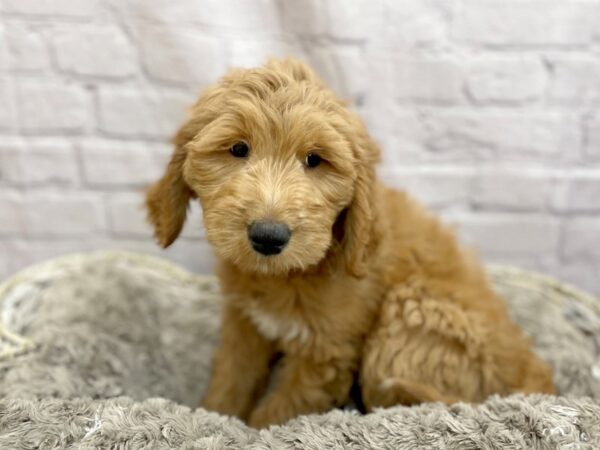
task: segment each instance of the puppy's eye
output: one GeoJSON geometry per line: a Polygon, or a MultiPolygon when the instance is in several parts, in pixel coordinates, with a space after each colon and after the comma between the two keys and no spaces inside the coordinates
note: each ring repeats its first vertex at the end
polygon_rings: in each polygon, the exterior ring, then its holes
{"type": "Polygon", "coordinates": [[[235,144],[230,148],[230,153],[234,156],[240,158],[246,157],[248,155],[249,149],[247,144],[243,142],[239,142],[235,144]]]}
{"type": "Polygon", "coordinates": [[[304,163],[309,168],[313,168],[318,166],[322,161],[321,157],[318,154],[310,152],[306,155],[304,163]]]}

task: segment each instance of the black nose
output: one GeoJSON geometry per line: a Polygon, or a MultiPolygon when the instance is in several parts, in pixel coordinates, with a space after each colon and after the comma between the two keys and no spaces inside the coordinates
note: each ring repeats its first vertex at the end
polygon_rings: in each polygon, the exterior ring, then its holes
{"type": "Polygon", "coordinates": [[[290,240],[291,235],[291,231],[287,225],[283,223],[268,221],[254,221],[248,228],[248,235],[251,243],[254,250],[264,255],[274,255],[280,253],[290,240]]]}

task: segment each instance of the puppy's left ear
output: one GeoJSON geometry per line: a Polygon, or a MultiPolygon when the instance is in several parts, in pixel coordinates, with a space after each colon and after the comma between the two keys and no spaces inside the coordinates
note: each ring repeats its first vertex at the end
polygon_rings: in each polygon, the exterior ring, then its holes
{"type": "Polygon", "coordinates": [[[375,218],[373,201],[375,182],[375,165],[379,159],[380,153],[379,149],[369,136],[361,122],[356,125],[360,131],[359,136],[351,141],[353,146],[357,173],[353,198],[348,208],[344,224],[344,235],[342,243],[347,269],[353,276],[360,277],[366,275],[366,256],[368,249],[368,245],[372,238],[375,218]]]}
{"type": "Polygon", "coordinates": [[[193,196],[192,192],[185,182],[183,176],[183,167],[187,154],[185,147],[187,140],[183,127],[178,133],[173,140],[175,147],[173,154],[164,174],[160,180],[149,188],[146,195],[147,219],[154,227],[154,235],[161,246],[168,247],[178,236],[185,221],[189,201],[193,196]]]}

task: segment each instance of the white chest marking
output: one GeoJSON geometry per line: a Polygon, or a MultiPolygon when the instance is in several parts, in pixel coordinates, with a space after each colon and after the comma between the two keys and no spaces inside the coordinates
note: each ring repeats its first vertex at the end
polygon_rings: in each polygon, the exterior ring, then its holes
{"type": "Polygon", "coordinates": [[[255,307],[249,307],[245,309],[246,314],[264,337],[274,340],[279,339],[287,341],[298,339],[302,342],[306,342],[309,338],[311,333],[307,325],[297,320],[285,319],[276,317],[255,307]]]}

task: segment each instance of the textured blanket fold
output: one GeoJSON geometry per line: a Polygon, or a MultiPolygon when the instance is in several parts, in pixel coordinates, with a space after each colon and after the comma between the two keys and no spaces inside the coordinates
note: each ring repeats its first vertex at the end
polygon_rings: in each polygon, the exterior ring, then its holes
{"type": "Polygon", "coordinates": [[[167,448],[199,449],[244,448],[379,448],[383,449],[444,448],[486,449],[491,448],[600,448],[600,301],[549,278],[510,268],[489,268],[494,287],[507,299],[513,317],[532,337],[537,354],[552,364],[560,396],[516,395],[504,398],[493,397],[481,405],[456,404],[449,407],[439,404],[382,409],[365,416],[351,410],[336,410],[325,414],[300,417],[284,425],[260,431],[249,428],[240,421],[196,408],[207,381],[211,353],[217,338],[220,298],[214,277],[192,275],[172,264],[153,257],[123,253],[101,253],[65,257],[25,270],[0,286],[0,449],[112,448],[117,449],[167,448]]]}

